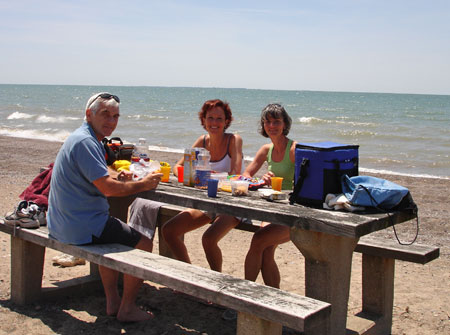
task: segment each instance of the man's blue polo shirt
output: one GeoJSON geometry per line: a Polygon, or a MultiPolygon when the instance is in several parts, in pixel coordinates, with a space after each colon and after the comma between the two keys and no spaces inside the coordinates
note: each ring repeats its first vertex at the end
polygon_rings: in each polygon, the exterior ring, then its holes
{"type": "Polygon", "coordinates": [[[105,151],[102,144],[98,141],[92,128],[88,123],[84,122],[81,127],[72,133],[63,144],[56,158],[52,173],[49,198],[49,206],[47,216],[48,226],[51,236],[62,242],[77,245],[91,243],[93,235],[99,238],[109,217],[109,205],[107,199],[94,185],[94,181],[109,174],[107,168],[105,157],[105,151]]]}

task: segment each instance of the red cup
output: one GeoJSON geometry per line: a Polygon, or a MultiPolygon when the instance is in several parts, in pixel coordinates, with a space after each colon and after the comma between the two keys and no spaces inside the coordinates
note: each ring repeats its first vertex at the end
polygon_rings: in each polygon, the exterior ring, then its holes
{"type": "Polygon", "coordinates": [[[178,181],[179,183],[183,183],[184,168],[183,166],[179,166],[177,167],[178,177],[178,181]]]}

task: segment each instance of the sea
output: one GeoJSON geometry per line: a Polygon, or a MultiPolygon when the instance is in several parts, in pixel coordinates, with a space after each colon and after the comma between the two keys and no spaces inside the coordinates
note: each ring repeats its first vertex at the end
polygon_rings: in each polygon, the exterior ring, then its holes
{"type": "Polygon", "coordinates": [[[243,88],[152,87],[43,85],[20,85],[0,84],[0,135],[63,142],[71,132],[80,126],[83,121],[86,102],[91,95],[105,91],[118,95],[121,99],[119,124],[114,134],[129,143],[145,142],[151,149],[183,153],[185,148],[191,147],[196,138],[205,132],[198,118],[198,113],[204,101],[217,98],[227,101],[230,105],[234,119],[228,131],[242,135],[244,155],[250,160],[261,146],[270,141],[257,133],[261,111],[268,103],[281,103],[293,120],[288,137],[300,143],[311,143],[329,141],[345,144],[359,145],[360,173],[364,171],[405,175],[419,177],[450,178],[450,95],[438,95],[369,93],[247,89],[243,88]]]}

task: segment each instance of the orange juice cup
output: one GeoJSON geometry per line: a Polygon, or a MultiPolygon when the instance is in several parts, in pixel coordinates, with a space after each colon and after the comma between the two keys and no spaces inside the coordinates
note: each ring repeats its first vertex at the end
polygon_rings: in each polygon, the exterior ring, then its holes
{"type": "Polygon", "coordinates": [[[169,178],[171,169],[169,166],[161,166],[161,172],[163,175],[161,179],[162,182],[169,182],[169,178]]]}
{"type": "Polygon", "coordinates": [[[283,179],[282,177],[271,177],[271,181],[272,189],[277,191],[281,191],[282,187],[282,183],[283,179]]]}

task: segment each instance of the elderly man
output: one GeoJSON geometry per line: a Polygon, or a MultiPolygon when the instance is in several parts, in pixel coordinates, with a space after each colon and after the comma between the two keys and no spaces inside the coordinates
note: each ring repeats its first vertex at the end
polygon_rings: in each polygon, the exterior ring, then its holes
{"type": "MultiPolygon", "coordinates": [[[[124,196],[156,188],[162,175],[158,173],[150,174],[141,180],[122,182],[121,179],[131,179],[121,173],[117,179],[110,177],[105,158],[105,151],[101,142],[104,137],[110,136],[117,126],[119,118],[119,97],[108,93],[99,93],[92,96],[88,101],[86,106],[84,123],[69,136],[61,148],[56,158],[53,170],[49,195],[48,226],[51,236],[65,243],[80,245],[85,244],[118,243],[151,252],[153,246],[152,241],[120,220],[109,215],[109,208],[107,197],[114,196],[124,196]]],[[[106,310],[108,315],[115,315],[119,321],[126,322],[144,321],[153,317],[152,312],[144,312],[134,303],[143,280],[124,274],[124,285],[122,299],[118,290],[118,282],[119,272],[99,265],[99,270],[105,292],[107,303],[106,310]]]]}

